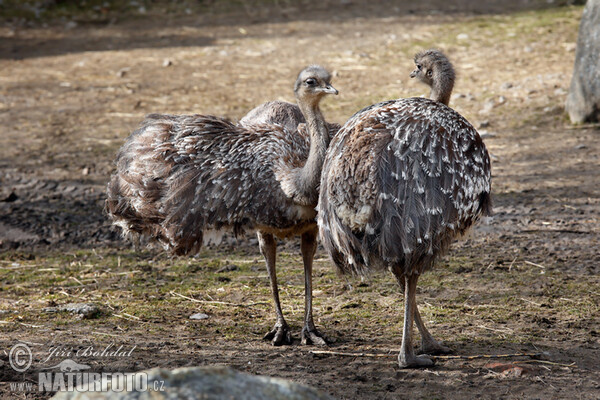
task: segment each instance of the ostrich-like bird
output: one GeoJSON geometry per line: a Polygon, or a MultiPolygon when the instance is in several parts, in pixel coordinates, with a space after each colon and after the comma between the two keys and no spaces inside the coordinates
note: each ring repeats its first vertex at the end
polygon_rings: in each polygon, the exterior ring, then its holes
{"type": "Polygon", "coordinates": [[[318,104],[325,95],[339,93],[330,84],[331,75],[320,66],[311,66],[301,71],[295,83],[294,92],[306,123],[297,129],[309,131],[298,133],[276,124],[253,125],[248,129],[214,116],[194,115],[148,115],[138,130],[129,137],[117,156],[117,168],[108,185],[106,208],[115,225],[121,226],[125,233],[136,233],[156,239],[175,255],[198,253],[203,243],[218,242],[225,231],[233,231],[236,235],[248,231],[257,231],[261,253],[265,258],[270,278],[277,319],[274,327],[265,337],[277,345],[291,342],[291,335],[280,306],[275,268],[276,254],[275,236],[282,238],[300,234],[305,276],[305,315],[301,343],[326,344],[312,321],[312,264],[317,242],[316,209],[321,168],[331,138],[318,104]]]}
{"type": "Polygon", "coordinates": [[[415,55],[416,68],[410,75],[431,86],[431,99],[413,98],[387,101],[364,108],[348,120],[332,141],[323,167],[318,214],[321,241],[341,273],[365,274],[372,270],[389,268],[405,291],[405,303],[403,338],[398,360],[401,367],[421,367],[433,365],[431,357],[415,355],[411,343],[413,318],[422,335],[422,353],[431,354],[451,351],[434,339],[423,324],[416,303],[416,287],[419,276],[434,265],[435,260],[446,252],[452,240],[466,231],[480,216],[491,212],[490,186],[491,182],[489,156],[480,136],[470,123],[447,105],[454,83],[454,73],[451,63],[440,51],[430,50],[415,55]]]}

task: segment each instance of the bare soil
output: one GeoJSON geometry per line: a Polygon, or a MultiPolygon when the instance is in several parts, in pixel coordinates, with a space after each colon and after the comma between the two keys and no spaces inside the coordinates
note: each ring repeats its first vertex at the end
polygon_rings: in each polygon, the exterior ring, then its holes
{"type": "MultiPolygon", "coordinates": [[[[600,129],[596,126],[570,126],[562,109],[569,85],[581,6],[548,7],[548,1],[457,2],[352,2],[257,2],[227,7],[149,8],[143,15],[103,12],[100,18],[51,19],[34,22],[5,17],[0,28],[0,360],[0,390],[4,398],[48,398],[52,393],[14,391],[9,382],[37,381],[36,373],[67,358],[92,366],[93,371],[136,371],[148,368],[224,364],[253,373],[282,377],[312,385],[340,399],[420,398],[435,399],[600,399],[600,220],[600,129]],[[425,88],[409,80],[414,52],[429,47],[443,48],[454,62],[459,76],[451,104],[479,129],[492,156],[495,216],[454,247],[437,269],[421,278],[418,300],[429,329],[464,359],[439,358],[433,369],[399,370],[393,353],[400,347],[402,298],[390,276],[376,276],[365,282],[337,277],[322,251],[317,254],[315,277],[315,315],[317,324],[332,340],[329,351],[376,354],[382,357],[313,354],[310,346],[273,347],[260,339],[274,321],[264,263],[253,237],[206,250],[195,258],[169,258],[156,248],[136,251],[110,227],[103,212],[104,190],[117,148],[147,113],[204,113],[239,119],[256,104],[273,99],[292,100],[292,83],[302,66],[319,62],[334,72],[334,85],[341,94],[324,102],[326,118],[342,123],[356,110],[380,100],[426,94],[425,88]],[[21,375],[8,366],[10,348],[21,341],[33,349],[33,369],[21,375]],[[102,311],[89,320],[46,308],[69,303],[95,303],[102,311]],[[110,346],[134,349],[129,357],[74,356],[76,349],[110,346]],[[495,359],[480,356],[501,354],[536,354],[495,359]],[[192,321],[190,314],[206,312],[207,320],[192,321]],[[68,354],[47,358],[58,345],[68,354]]],[[[285,313],[299,340],[303,306],[302,267],[296,242],[281,243],[278,262],[285,313]]]]}

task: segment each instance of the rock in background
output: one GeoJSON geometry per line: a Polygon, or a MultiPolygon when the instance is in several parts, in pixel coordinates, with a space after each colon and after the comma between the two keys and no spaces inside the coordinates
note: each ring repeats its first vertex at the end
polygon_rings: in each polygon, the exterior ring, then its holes
{"type": "Polygon", "coordinates": [[[576,55],[572,80],[566,103],[566,109],[572,122],[577,123],[600,121],[600,0],[588,0],[583,13],[578,36],[576,55]]]}
{"type": "Polygon", "coordinates": [[[239,372],[225,366],[210,366],[208,367],[194,367],[171,370],[157,368],[143,372],[147,372],[148,391],[128,393],[108,390],[103,392],[65,392],[56,394],[52,399],[56,400],[140,400],[192,399],[215,400],[227,399],[244,400],[333,400],[333,398],[312,388],[287,380],[262,376],[257,376],[239,372]],[[162,388],[162,391],[153,391],[153,387],[162,388]]]}

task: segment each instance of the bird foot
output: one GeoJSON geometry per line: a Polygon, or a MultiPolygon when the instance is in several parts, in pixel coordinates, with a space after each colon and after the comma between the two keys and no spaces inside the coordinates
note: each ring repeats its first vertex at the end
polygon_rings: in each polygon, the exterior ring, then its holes
{"type": "Polygon", "coordinates": [[[400,368],[423,368],[432,366],[436,363],[434,361],[431,357],[424,355],[416,356],[412,354],[409,356],[405,354],[400,353],[398,357],[398,361],[400,368]]]}
{"type": "Polygon", "coordinates": [[[301,342],[302,345],[308,345],[327,346],[327,338],[322,334],[314,327],[310,328],[305,326],[302,331],[302,335],[301,342]]]}
{"type": "Polygon", "coordinates": [[[269,331],[263,338],[263,340],[271,340],[273,346],[289,345],[292,344],[292,339],[291,332],[289,326],[285,323],[276,323],[272,330],[269,331]]]}
{"type": "Polygon", "coordinates": [[[422,342],[418,354],[437,355],[444,354],[448,354],[453,352],[453,350],[445,346],[440,342],[434,341],[422,342]]]}

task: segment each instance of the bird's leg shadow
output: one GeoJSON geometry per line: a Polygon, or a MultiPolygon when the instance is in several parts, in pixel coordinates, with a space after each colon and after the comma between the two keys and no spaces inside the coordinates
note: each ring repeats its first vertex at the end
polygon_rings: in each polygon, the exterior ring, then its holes
{"type": "Polygon", "coordinates": [[[318,230],[316,228],[302,234],[301,239],[301,251],[304,265],[305,285],[305,303],[304,326],[302,330],[302,335],[301,344],[305,345],[312,344],[326,347],[327,343],[326,337],[316,329],[313,319],[312,310],[312,271],[313,261],[317,246],[317,236],[318,230]]]}
{"type": "Polygon", "coordinates": [[[276,271],[276,243],[272,234],[261,232],[257,232],[260,250],[265,259],[267,268],[269,274],[273,299],[276,313],[276,322],[272,330],[267,333],[263,338],[265,340],[271,340],[274,346],[293,343],[290,329],[284,318],[280,304],[277,280],[276,271]]]}

